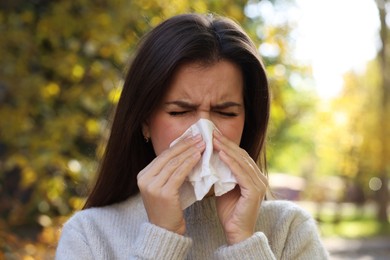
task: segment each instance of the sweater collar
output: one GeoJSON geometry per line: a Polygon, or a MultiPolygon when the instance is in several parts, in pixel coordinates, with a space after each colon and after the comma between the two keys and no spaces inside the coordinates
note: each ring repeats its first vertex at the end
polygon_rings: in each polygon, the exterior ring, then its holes
{"type": "Polygon", "coordinates": [[[210,196],[210,197],[205,198],[200,201],[197,201],[186,209],[185,208],[184,215],[187,223],[198,223],[201,221],[213,221],[218,220],[218,219],[215,202],[215,198],[214,196],[210,196]]]}

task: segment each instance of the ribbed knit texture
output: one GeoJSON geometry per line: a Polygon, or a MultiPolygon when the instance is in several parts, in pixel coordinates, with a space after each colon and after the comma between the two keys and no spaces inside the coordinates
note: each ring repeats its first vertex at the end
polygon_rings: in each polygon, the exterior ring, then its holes
{"type": "Polygon", "coordinates": [[[56,259],[215,259],[327,259],[327,254],[322,245],[318,236],[316,224],[310,215],[293,203],[285,201],[264,201],[260,210],[255,234],[246,240],[234,245],[227,246],[224,234],[216,213],[215,198],[207,198],[194,204],[185,210],[186,228],[186,234],[182,236],[153,225],[148,222],[147,216],[140,196],[135,196],[121,203],[105,207],[88,209],[78,212],[64,225],[56,254],[56,259]]]}

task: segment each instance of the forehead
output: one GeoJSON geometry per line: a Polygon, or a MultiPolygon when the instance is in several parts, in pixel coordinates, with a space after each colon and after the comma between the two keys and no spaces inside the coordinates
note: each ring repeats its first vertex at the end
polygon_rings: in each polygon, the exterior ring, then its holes
{"type": "Polygon", "coordinates": [[[174,98],[197,99],[202,99],[209,96],[220,99],[229,98],[242,99],[243,91],[243,77],[240,67],[234,63],[226,60],[221,60],[211,64],[206,64],[198,62],[186,63],[180,66],[176,71],[173,76],[165,97],[165,100],[174,98]]]}

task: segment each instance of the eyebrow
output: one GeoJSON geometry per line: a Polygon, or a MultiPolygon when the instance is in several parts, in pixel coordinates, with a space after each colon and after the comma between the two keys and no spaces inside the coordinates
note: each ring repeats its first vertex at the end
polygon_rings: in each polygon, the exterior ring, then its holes
{"type": "MultiPolygon", "coordinates": [[[[182,108],[191,109],[195,109],[199,107],[201,105],[197,104],[193,104],[185,101],[177,100],[175,101],[170,101],[165,103],[165,105],[174,105],[178,106],[182,108]]],[[[232,107],[242,107],[242,104],[231,101],[226,101],[228,102],[224,102],[211,107],[213,108],[211,109],[218,109],[216,110],[222,109],[220,110],[232,107]]]]}
{"type": "Polygon", "coordinates": [[[181,108],[194,109],[198,108],[199,106],[198,104],[194,104],[184,101],[178,100],[174,100],[176,101],[170,101],[165,103],[165,105],[175,105],[181,107],[181,108]]]}
{"type": "Polygon", "coordinates": [[[221,110],[232,107],[242,107],[242,104],[230,101],[227,102],[225,102],[211,107],[214,109],[221,109],[221,110]]]}

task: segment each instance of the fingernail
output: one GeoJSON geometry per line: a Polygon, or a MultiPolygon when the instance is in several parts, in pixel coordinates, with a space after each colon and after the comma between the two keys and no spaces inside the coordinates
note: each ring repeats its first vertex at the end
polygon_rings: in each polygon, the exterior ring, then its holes
{"type": "Polygon", "coordinates": [[[214,142],[218,145],[222,143],[217,139],[214,139],[214,142]]]}
{"type": "Polygon", "coordinates": [[[215,136],[219,137],[223,135],[217,130],[214,130],[213,132],[215,136]]]}
{"type": "Polygon", "coordinates": [[[196,152],[198,153],[194,153],[192,156],[195,158],[199,158],[201,156],[200,152],[196,152]]]}
{"type": "Polygon", "coordinates": [[[219,155],[223,157],[226,157],[227,155],[224,151],[220,150],[222,151],[219,151],[219,155]]]}
{"type": "Polygon", "coordinates": [[[195,141],[198,141],[202,139],[202,136],[199,134],[196,135],[191,138],[195,141]]]}
{"type": "Polygon", "coordinates": [[[204,148],[205,144],[205,143],[206,142],[202,141],[198,143],[197,142],[196,147],[201,149],[204,148]]]}

